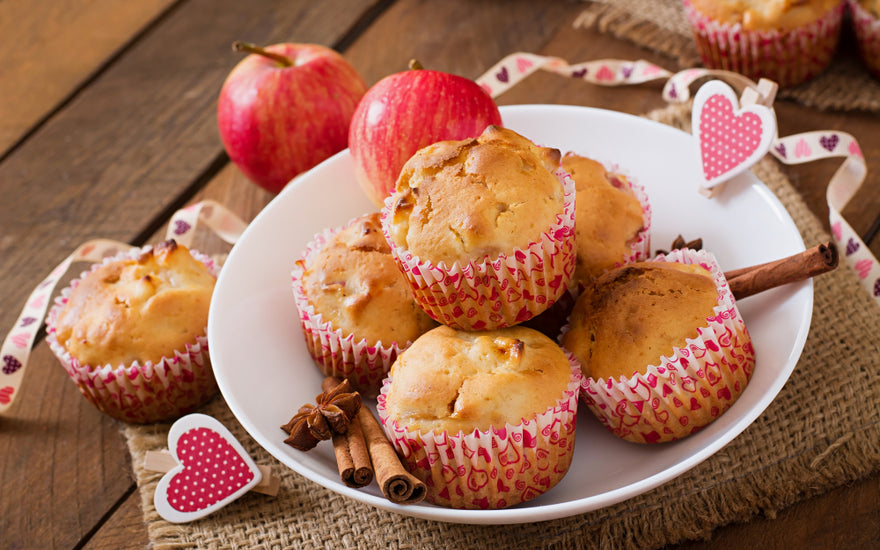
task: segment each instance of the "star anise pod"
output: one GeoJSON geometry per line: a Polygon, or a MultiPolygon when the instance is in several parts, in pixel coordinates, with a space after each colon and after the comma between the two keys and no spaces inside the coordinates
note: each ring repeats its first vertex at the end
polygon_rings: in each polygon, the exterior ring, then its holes
{"type": "MultiPolygon", "coordinates": [[[[680,234],[671,243],[670,251],[678,249],[687,248],[693,250],[701,250],[703,245],[701,237],[690,241],[686,241],[680,234]]],[[[656,254],[666,254],[669,252],[658,248],[656,254]]]]}
{"type": "Polygon", "coordinates": [[[280,428],[290,435],[284,442],[304,452],[315,447],[319,441],[330,439],[333,434],[345,434],[351,421],[357,413],[361,405],[360,393],[351,391],[349,381],[345,380],[330,391],[321,393],[317,396],[315,405],[309,404],[303,405],[292,419],[285,425],[280,428]]]}

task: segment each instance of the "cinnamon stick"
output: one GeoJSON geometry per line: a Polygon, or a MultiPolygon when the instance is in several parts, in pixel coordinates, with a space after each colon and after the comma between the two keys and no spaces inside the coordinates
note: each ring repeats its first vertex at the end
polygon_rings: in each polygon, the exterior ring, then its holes
{"type": "Polygon", "coordinates": [[[366,406],[362,406],[358,412],[358,417],[369,449],[377,480],[384,496],[392,502],[399,504],[411,504],[421,501],[426,496],[426,488],[423,482],[408,472],[402,464],[393,447],[386,437],[378,421],[366,406]]]}
{"type": "MultiPolygon", "coordinates": [[[[332,440],[334,451],[341,480],[349,487],[358,488],[368,485],[373,481],[374,473],[366,443],[358,418],[356,415],[350,423],[345,434],[333,433],[332,440]]],[[[330,391],[341,383],[337,378],[327,377],[322,382],[322,389],[325,393],[330,391]]],[[[362,410],[366,405],[361,405],[362,410]]]]}
{"type": "Polygon", "coordinates": [[[725,272],[726,279],[735,298],[740,299],[786,284],[801,281],[830,271],[836,268],[839,262],[838,249],[832,240],[815,246],[800,253],[771,262],[725,272]]]}

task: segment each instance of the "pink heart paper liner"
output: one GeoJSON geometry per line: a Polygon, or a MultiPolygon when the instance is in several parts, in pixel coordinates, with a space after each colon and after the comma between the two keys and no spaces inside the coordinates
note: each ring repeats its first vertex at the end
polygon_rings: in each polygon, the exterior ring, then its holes
{"type": "Polygon", "coordinates": [[[173,523],[189,522],[212,513],[230,503],[246,493],[261,481],[262,475],[258,467],[242,446],[222,424],[212,417],[201,414],[191,414],[176,420],[169,432],[169,451],[179,464],[164,475],[158,483],[154,496],[154,505],[160,516],[173,523]]]}
{"type": "Polygon", "coordinates": [[[704,188],[710,188],[734,177],[756,163],[767,153],[776,134],[776,119],[772,111],[761,105],[750,105],[740,108],[738,100],[733,90],[726,83],[716,80],[707,83],[700,88],[695,96],[692,118],[692,131],[697,141],[705,184],[704,188]]]}

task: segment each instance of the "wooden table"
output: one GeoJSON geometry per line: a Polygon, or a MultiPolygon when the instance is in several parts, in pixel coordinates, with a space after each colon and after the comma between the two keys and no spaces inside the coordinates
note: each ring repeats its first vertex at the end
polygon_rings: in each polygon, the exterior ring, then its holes
{"type": "MultiPolygon", "coordinates": [[[[232,40],[241,39],[264,44],[285,41],[321,43],[341,51],[370,84],[405,67],[411,56],[430,67],[474,78],[508,53],[523,51],[560,56],[573,62],[603,58],[646,59],[674,69],[674,62],[613,38],[571,26],[585,4],[568,2],[499,1],[339,0],[307,1],[141,0],[137,2],[57,0],[4,0],[0,5],[0,316],[3,333],[10,328],[31,289],[80,243],[98,236],[138,245],[159,240],[171,212],[203,197],[216,199],[250,221],[272,197],[247,181],[224,154],[216,127],[216,99],[221,83],[241,55],[231,51],[232,40]]],[[[35,348],[20,398],[0,425],[0,548],[142,548],[148,542],[127,450],[117,421],[107,418],[81,397],[42,340],[35,348]]],[[[880,475],[797,504],[772,518],[719,528],[711,543],[684,544],[682,548],[787,548],[866,548],[880,542],[880,475]]],[[[639,114],[663,106],[658,84],[610,90],[548,74],[537,74],[499,98],[499,104],[554,103],[586,105],[639,114]]],[[[871,114],[819,112],[784,102],[777,103],[782,135],[816,129],[845,129],[859,138],[871,171],[880,171],[880,117],[871,114]]],[[[821,219],[826,219],[824,188],[837,162],[787,170],[792,181],[821,219]]],[[[859,231],[866,231],[880,209],[877,177],[845,213],[859,231]]]]}

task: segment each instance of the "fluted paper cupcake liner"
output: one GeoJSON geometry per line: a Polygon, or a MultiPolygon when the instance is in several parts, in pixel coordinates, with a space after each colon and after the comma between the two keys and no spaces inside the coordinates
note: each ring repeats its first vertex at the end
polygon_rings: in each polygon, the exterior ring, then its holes
{"type": "Polygon", "coordinates": [[[793,86],[815,77],[827,67],[836,52],[845,8],[842,2],[815,21],[790,30],[745,30],[742,25],[718,22],[701,14],[688,0],[683,0],[686,13],[692,29],[697,48],[703,62],[708,68],[732,71],[742,74],[756,81],[762,77],[773,80],[782,87],[793,86]]]}
{"type": "Polygon", "coordinates": [[[848,4],[861,58],[868,69],[876,78],[880,78],[880,18],[876,17],[862,6],[858,0],[848,0],[848,4]]]}
{"type": "Polygon", "coordinates": [[[411,343],[384,345],[381,341],[373,344],[353,334],[346,335],[329,321],[325,321],[309,302],[303,288],[302,279],[304,271],[331,239],[343,229],[343,227],[326,230],[316,236],[307,246],[291,275],[294,298],[299,314],[300,323],[308,350],[319,369],[323,374],[343,379],[347,378],[355,390],[367,397],[374,397],[378,394],[382,381],[386,376],[398,354],[411,343]]]}
{"type": "Polygon", "coordinates": [[[642,207],[643,226],[630,244],[630,253],[619,265],[647,260],[651,255],[650,249],[651,213],[651,209],[647,193],[644,187],[635,183],[632,179],[624,175],[615,172],[610,175],[623,180],[623,183],[627,185],[642,207]]]}
{"type": "MultiPolygon", "coordinates": [[[[132,423],[150,423],[171,420],[193,411],[213,397],[218,389],[211,366],[206,336],[201,336],[182,350],[176,350],[172,356],[163,356],[158,362],[134,363],[122,366],[81,364],[58,342],[55,328],[57,319],[80,280],[90,272],[109,262],[136,258],[150,247],[132,250],[107,259],[93,266],[61,292],[48,314],[46,321],[48,345],[85,398],[103,412],[117,419],[132,423]]],[[[219,269],[211,258],[191,250],[192,256],[203,263],[215,277],[219,269]]]]}
{"type": "Polygon", "coordinates": [[[666,256],[659,256],[657,260],[701,265],[712,272],[720,298],[706,326],[699,328],[697,338],[686,340],[686,345],[674,348],[671,356],[658,358],[657,364],[649,366],[646,373],[623,377],[618,380],[583,377],[581,396],[587,406],[612,433],[626,440],[639,443],[660,443],[682,438],[700,429],[718,417],[733,404],[745,388],[754,369],[755,353],[752,342],[723,274],[710,252],[686,250],[675,250],[666,256]]]}
{"type": "Polygon", "coordinates": [[[560,169],[556,173],[564,188],[564,207],[556,222],[541,235],[541,239],[526,246],[484,261],[471,261],[464,265],[457,262],[448,267],[443,261],[436,265],[421,259],[395,243],[390,237],[391,198],[387,198],[382,214],[382,226],[393,255],[409,281],[417,302],[436,321],[460,330],[491,330],[515,325],[528,320],[548,309],[568,289],[574,270],[576,256],[574,227],[575,219],[575,184],[568,174],[560,169]]]}
{"type": "MultiPolygon", "coordinates": [[[[640,204],[642,212],[643,226],[629,244],[629,253],[615,264],[615,268],[633,262],[645,261],[651,257],[650,244],[652,213],[647,193],[644,187],[638,184],[630,177],[620,172],[618,167],[613,167],[607,174],[616,181],[612,183],[616,187],[624,187],[630,191],[640,204]]],[[[572,289],[575,295],[579,294],[580,289],[572,289]]]]}
{"type": "Polygon", "coordinates": [[[428,501],[441,506],[463,509],[500,509],[530,500],[546,492],[558,483],[568,471],[574,451],[579,387],[581,383],[580,367],[570,354],[571,379],[562,397],[549,409],[517,423],[468,434],[440,431],[414,432],[386,417],[386,395],[392,381],[390,377],[385,380],[378,399],[377,410],[387,436],[410,472],[426,484],[428,501]]]}

